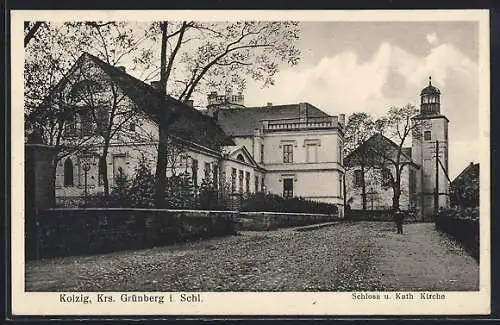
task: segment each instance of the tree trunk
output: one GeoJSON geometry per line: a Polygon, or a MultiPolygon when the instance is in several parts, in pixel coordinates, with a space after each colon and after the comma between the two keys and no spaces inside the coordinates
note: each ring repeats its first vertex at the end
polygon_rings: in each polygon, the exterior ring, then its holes
{"type": "MultiPolygon", "coordinates": [[[[108,174],[107,163],[107,157],[109,150],[109,143],[107,140],[104,145],[103,153],[102,154],[100,158],[99,156],[99,161],[102,160],[106,163],[105,168],[102,168],[102,174],[104,191],[105,201],[108,202],[109,197],[110,193],[109,184],[108,174]]],[[[99,172],[99,167],[98,169],[98,174],[99,172]]]]}
{"type": "Polygon", "coordinates": [[[157,160],[155,178],[155,204],[156,208],[165,208],[165,196],[166,174],[166,161],[167,141],[168,135],[164,127],[161,126],[165,124],[160,121],[159,134],[159,141],[157,153],[157,160]]]}
{"type": "Polygon", "coordinates": [[[393,209],[399,208],[399,203],[401,192],[400,188],[397,183],[393,188],[393,193],[394,191],[393,198],[393,209]]]}
{"type": "MultiPolygon", "coordinates": [[[[167,112],[161,111],[159,113],[159,141],[157,153],[157,160],[155,176],[155,204],[156,208],[165,208],[165,196],[166,174],[167,162],[166,160],[168,135],[167,130],[167,112]]],[[[162,30],[161,49],[160,76],[160,87],[159,91],[163,94],[162,98],[165,102],[162,108],[166,108],[166,70],[167,62],[166,57],[167,35],[167,22],[162,22],[161,25],[162,30]]]]}

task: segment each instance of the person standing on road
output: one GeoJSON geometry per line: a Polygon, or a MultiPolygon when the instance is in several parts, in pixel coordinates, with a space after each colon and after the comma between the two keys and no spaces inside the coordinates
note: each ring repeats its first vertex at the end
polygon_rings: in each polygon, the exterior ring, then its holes
{"type": "Polygon", "coordinates": [[[404,215],[400,210],[398,207],[394,209],[394,220],[396,224],[398,234],[403,234],[403,225],[404,215]]]}

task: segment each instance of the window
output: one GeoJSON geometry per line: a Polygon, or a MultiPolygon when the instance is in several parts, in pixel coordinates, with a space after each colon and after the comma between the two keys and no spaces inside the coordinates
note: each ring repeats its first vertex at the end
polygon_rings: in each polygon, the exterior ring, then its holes
{"type": "Polygon", "coordinates": [[[239,193],[243,193],[243,182],[244,172],[241,170],[239,170],[238,177],[239,189],[239,193]]]}
{"type": "Polygon", "coordinates": [[[424,131],[424,140],[428,141],[431,140],[431,131],[424,131]]]}
{"type": "Polygon", "coordinates": [[[207,162],[205,162],[205,167],[204,172],[205,176],[204,176],[206,180],[210,179],[211,169],[211,164],[207,162]]]}
{"type": "Polygon", "coordinates": [[[257,176],[255,176],[255,185],[254,183],[255,187],[255,193],[259,192],[259,177],[257,176]]]}
{"type": "Polygon", "coordinates": [[[387,187],[391,186],[392,182],[392,174],[390,170],[388,169],[382,169],[382,186],[387,187]]]}
{"type": "Polygon", "coordinates": [[[67,158],[64,163],[64,186],[73,186],[74,184],[73,168],[73,164],[70,158],[67,158]]]}
{"type": "Polygon", "coordinates": [[[289,144],[285,144],[284,146],[283,144],[283,162],[286,163],[293,163],[293,145],[289,144]]]}
{"type": "Polygon", "coordinates": [[[238,154],[237,156],[237,160],[243,162],[245,162],[245,160],[242,154],[238,154]]]}
{"type": "Polygon", "coordinates": [[[283,179],[283,197],[286,198],[293,198],[293,182],[294,182],[293,178],[287,178],[283,179]]]}
{"type": "Polygon", "coordinates": [[[355,170],[354,173],[354,185],[357,187],[361,187],[363,184],[363,174],[362,170],[355,170]]]}
{"type": "Polygon", "coordinates": [[[135,132],[135,130],[136,124],[132,122],[132,123],[129,124],[129,131],[134,132],[135,132]]]}
{"type": "Polygon", "coordinates": [[[264,144],[260,144],[260,162],[263,163],[264,163],[264,144]]]}
{"type": "Polygon", "coordinates": [[[216,186],[217,188],[218,180],[218,166],[215,162],[212,170],[213,183],[215,187],[216,186]]]}
{"type": "Polygon", "coordinates": [[[83,136],[87,136],[92,135],[93,131],[92,115],[90,111],[89,109],[80,111],[81,131],[81,135],[83,136]]]}
{"type": "Polygon", "coordinates": [[[249,193],[250,191],[250,172],[246,172],[245,174],[246,188],[246,193],[249,193]]]}
{"type": "Polygon", "coordinates": [[[236,190],[236,181],[237,173],[236,168],[232,168],[231,177],[231,191],[234,193],[236,190]]]}
{"type": "Polygon", "coordinates": [[[262,177],[261,180],[261,192],[265,192],[265,188],[264,177],[262,177]]]}
{"type": "Polygon", "coordinates": [[[109,113],[107,109],[103,107],[100,107],[97,111],[96,117],[97,119],[97,126],[100,132],[105,132],[109,122],[109,113]]]}
{"type": "Polygon", "coordinates": [[[192,181],[194,186],[197,187],[198,181],[198,160],[194,159],[192,159],[191,172],[192,181]]]}
{"type": "Polygon", "coordinates": [[[69,116],[65,123],[65,135],[68,136],[72,136],[76,135],[76,132],[78,123],[78,119],[76,114],[74,115],[69,116]]]}
{"type": "Polygon", "coordinates": [[[113,155],[113,175],[115,182],[119,177],[123,177],[125,176],[126,164],[126,155],[124,154],[116,154],[118,155],[113,155]]]}
{"type": "Polygon", "coordinates": [[[306,161],[312,163],[318,162],[317,155],[318,154],[317,149],[318,148],[317,144],[307,144],[306,149],[306,161]]]}
{"type": "Polygon", "coordinates": [[[99,185],[103,185],[104,183],[105,174],[104,174],[107,167],[106,162],[106,160],[102,157],[99,158],[98,173],[98,183],[99,185]]]}

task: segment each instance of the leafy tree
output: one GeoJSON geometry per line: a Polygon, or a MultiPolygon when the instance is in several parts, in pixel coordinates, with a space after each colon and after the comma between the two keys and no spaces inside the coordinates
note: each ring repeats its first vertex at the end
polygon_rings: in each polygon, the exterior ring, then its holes
{"type": "Polygon", "coordinates": [[[458,206],[464,208],[474,208],[479,206],[479,165],[471,165],[467,171],[458,176],[456,180],[453,181],[450,187],[450,202],[452,206],[458,206]]]}

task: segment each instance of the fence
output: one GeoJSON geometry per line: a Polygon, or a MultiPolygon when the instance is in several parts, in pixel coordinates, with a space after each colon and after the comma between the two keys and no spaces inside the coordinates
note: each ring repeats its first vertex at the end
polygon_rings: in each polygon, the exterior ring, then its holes
{"type": "Polygon", "coordinates": [[[462,244],[467,251],[477,260],[479,260],[479,219],[465,218],[443,214],[436,216],[435,221],[436,229],[448,234],[462,244]]]}

